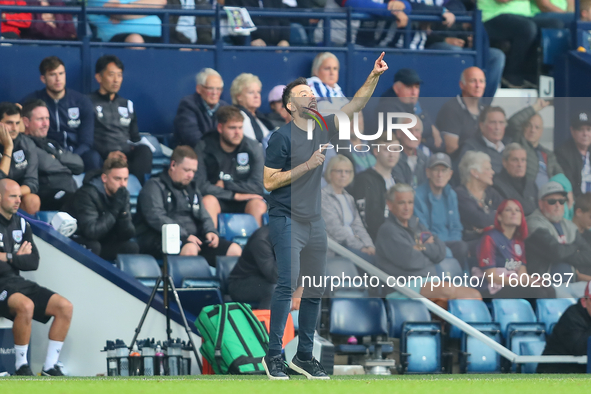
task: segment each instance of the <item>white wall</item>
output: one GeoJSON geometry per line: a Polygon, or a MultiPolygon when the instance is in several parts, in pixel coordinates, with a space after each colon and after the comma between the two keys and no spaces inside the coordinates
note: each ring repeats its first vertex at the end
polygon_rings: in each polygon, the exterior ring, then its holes
{"type": "MultiPolygon", "coordinates": [[[[98,374],[106,374],[106,353],[99,351],[104,348],[106,340],[123,339],[128,346],[133,337],[135,330],[146,304],[36,236],[34,240],[41,257],[39,269],[33,272],[23,273],[23,276],[58,293],[71,301],[74,306],[74,313],[70,330],[60,357],[70,375],[79,376],[94,376],[98,374]]],[[[41,370],[46,354],[50,322],[44,325],[34,321],[32,335],[31,364],[34,374],[41,370]]],[[[151,307],[138,339],[154,337],[157,340],[166,340],[166,320],[163,314],[151,307]]],[[[180,338],[186,341],[187,337],[183,326],[171,320],[172,338],[180,338]]],[[[202,343],[199,336],[191,334],[198,349],[202,343]]],[[[192,373],[198,372],[194,358],[192,362],[192,373]]]]}

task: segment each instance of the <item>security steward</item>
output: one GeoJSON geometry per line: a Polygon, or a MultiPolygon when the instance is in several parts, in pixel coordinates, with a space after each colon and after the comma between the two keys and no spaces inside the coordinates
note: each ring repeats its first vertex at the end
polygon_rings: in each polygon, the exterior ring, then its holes
{"type": "Polygon", "coordinates": [[[100,85],[98,90],[90,94],[90,98],[93,104],[95,118],[94,147],[105,161],[110,152],[119,151],[125,154],[129,165],[129,172],[137,177],[143,185],[146,175],[151,173],[152,163],[152,152],[149,147],[145,145],[129,144],[128,141],[135,143],[139,142],[141,138],[139,134],[136,115],[132,101],[118,95],[123,79],[124,66],[120,59],[113,55],[105,55],[97,60],[95,68],[95,78],[100,85]]]}
{"type": "Polygon", "coordinates": [[[0,151],[2,154],[0,161],[0,179],[7,178],[14,180],[20,184],[22,197],[21,202],[21,209],[34,216],[40,208],[40,200],[37,194],[39,186],[38,177],[38,158],[35,145],[27,136],[20,134],[21,120],[21,110],[17,105],[7,102],[1,102],[0,107],[0,151]]]}
{"type": "Polygon", "coordinates": [[[202,195],[193,187],[193,181],[198,164],[197,156],[194,150],[187,146],[179,146],[172,152],[170,167],[159,175],[148,180],[139,195],[136,218],[136,231],[140,252],[152,255],[159,259],[162,255],[161,229],[163,224],[176,224],[180,226],[181,255],[188,256],[203,256],[211,266],[215,266],[215,257],[219,255],[240,256],[241,248],[236,244],[219,237],[211,218],[206,210],[202,208],[202,195]]]}
{"type": "Polygon", "coordinates": [[[77,189],[77,185],[72,176],[84,173],[84,162],[80,156],[68,150],[61,147],[57,141],[47,138],[50,121],[47,105],[43,100],[37,99],[24,104],[23,110],[23,120],[25,127],[25,134],[35,143],[39,162],[38,170],[39,186],[39,194],[42,210],[62,210],[63,206],[69,203],[77,189]]]}
{"type": "Polygon", "coordinates": [[[54,317],[49,333],[49,343],[46,360],[41,373],[46,376],[64,376],[58,363],[59,356],[71,322],[73,307],[69,301],[54,292],[20,276],[20,271],[33,271],[38,269],[40,257],[34,242],[32,231],[28,223],[22,218],[15,215],[19,208],[22,194],[18,183],[9,179],[1,179],[0,184],[0,315],[13,321],[13,331],[16,361],[15,368],[15,375],[33,376],[27,357],[33,319],[44,324],[54,317]]]}
{"type": "Polygon", "coordinates": [[[243,117],[239,109],[234,106],[227,106],[219,109],[216,114],[217,122],[217,133],[207,133],[203,138],[202,143],[206,148],[201,156],[206,168],[208,181],[220,189],[232,191],[232,199],[219,198],[205,201],[204,205],[211,217],[216,228],[218,213],[247,213],[253,215],[261,227],[262,221],[262,216],[267,210],[267,205],[263,198],[263,170],[264,162],[261,145],[257,141],[243,137],[243,117]]]}

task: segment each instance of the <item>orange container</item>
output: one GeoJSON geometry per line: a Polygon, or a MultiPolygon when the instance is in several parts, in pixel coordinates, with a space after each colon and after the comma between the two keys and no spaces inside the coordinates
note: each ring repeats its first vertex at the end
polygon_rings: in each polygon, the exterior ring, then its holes
{"type": "MultiPolygon", "coordinates": [[[[295,333],[293,321],[291,314],[289,314],[286,324],[282,341],[283,345],[283,348],[285,348],[286,344],[295,338],[295,333]]],[[[270,310],[253,310],[254,315],[265,325],[267,332],[271,331],[270,330],[270,310]]]]}

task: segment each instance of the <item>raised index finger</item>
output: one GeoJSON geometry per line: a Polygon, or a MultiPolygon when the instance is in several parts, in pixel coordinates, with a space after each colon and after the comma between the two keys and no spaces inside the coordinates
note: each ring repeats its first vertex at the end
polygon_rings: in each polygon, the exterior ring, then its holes
{"type": "Polygon", "coordinates": [[[385,57],[385,52],[382,52],[377,60],[378,64],[379,63],[383,60],[384,55],[385,57]]]}

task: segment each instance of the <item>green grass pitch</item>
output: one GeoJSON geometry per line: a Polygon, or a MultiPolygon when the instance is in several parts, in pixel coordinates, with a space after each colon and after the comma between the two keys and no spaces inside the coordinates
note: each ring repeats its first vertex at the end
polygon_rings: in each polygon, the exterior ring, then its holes
{"type": "Polygon", "coordinates": [[[37,393],[50,394],[82,393],[87,394],[101,393],[114,394],[148,394],[152,393],[167,394],[181,394],[185,393],[204,394],[344,394],[352,393],[359,394],[423,394],[539,394],[543,393],[562,394],[590,393],[591,385],[591,375],[475,375],[401,376],[381,377],[365,375],[361,376],[338,376],[329,381],[309,381],[302,377],[296,377],[288,381],[270,381],[263,377],[212,376],[189,378],[39,378],[20,378],[16,377],[0,378],[0,393],[15,394],[37,393]]]}

